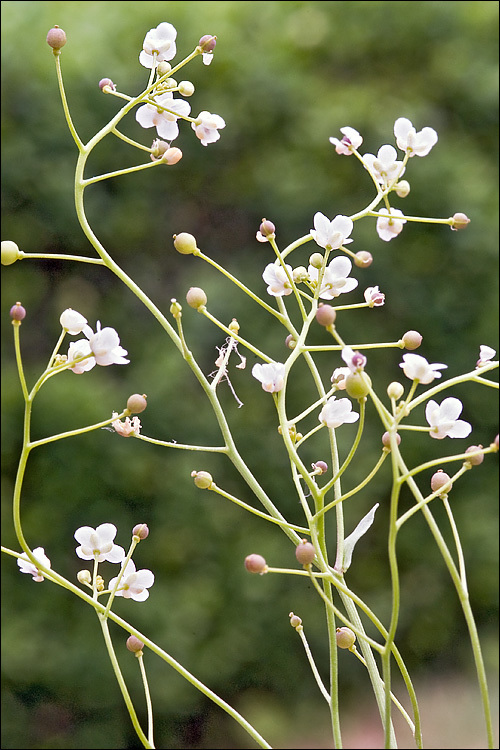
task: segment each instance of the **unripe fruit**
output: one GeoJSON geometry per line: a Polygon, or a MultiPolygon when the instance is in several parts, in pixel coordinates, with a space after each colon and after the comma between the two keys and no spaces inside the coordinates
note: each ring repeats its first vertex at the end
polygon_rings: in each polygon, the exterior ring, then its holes
{"type": "Polygon", "coordinates": [[[346,627],[342,627],[336,629],[336,636],[337,646],[342,649],[351,649],[356,641],[356,636],[350,628],[346,627]]]}
{"type": "Polygon", "coordinates": [[[56,25],[50,29],[47,35],[46,40],[49,46],[53,48],[55,55],[66,43],[67,39],[64,31],[56,25]]]}
{"type": "MultiPolygon", "coordinates": [[[[437,492],[448,483],[450,482],[450,476],[442,470],[440,469],[432,476],[431,481],[431,488],[433,492],[437,492]]],[[[448,490],[451,489],[451,484],[448,488],[448,490]]]]}
{"type": "Polygon", "coordinates": [[[350,397],[358,400],[365,397],[369,392],[371,385],[371,380],[366,373],[350,373],[345,380],[345,389],[350,397]]]}
{"type": "Polygon", "coordinates": [[[177,235],[173,235],[174,242],[174,246],[179,253],[184,254],[192,254],[198,251],[196,240],[194,236],[185,232],[183,232],[177,235]]]}
{"type": "Polygon", "coordinates": [[[304,538],[296,548],[295,553],[297,561],[302,564],[305,565],[312,563],[315,557],[315,549],[313,545],[304,538]]]}
{"type": "Polygon", "coordinates": [[[213,483],[213,478],[208,472],[204,471],[194,471],[190,473],[194,480],[195,485],[199,488],[204,489],[208,489],[213,483]]]}
{"type": "Polygon", "coordinates": [[[142,412],[146,409],[147,405],[147,396],[144,394],[133,394],[128,398],[127,403],[127,408],[131,414],[137,414],[142,412]]]}
{"type": "Polygon", "coordinates": [[[189,306],[195,309],[198,309],[206,306],[207,301],[207,297],[203,289],[196,287],[191,287],[188,291],[186,295],[186,300],[189,306]]]}

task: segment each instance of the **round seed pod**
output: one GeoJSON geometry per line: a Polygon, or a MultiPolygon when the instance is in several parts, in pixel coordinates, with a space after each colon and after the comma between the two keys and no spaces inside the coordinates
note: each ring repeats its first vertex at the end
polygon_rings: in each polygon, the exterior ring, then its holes
{"type": "Polygon", "coordinates": [[[297,561],[302,564],[305,565],[312,563],[315,557],[315,549],[313,545],[304,538],[301,543],[296,547],[295,553],[297,561]]]}

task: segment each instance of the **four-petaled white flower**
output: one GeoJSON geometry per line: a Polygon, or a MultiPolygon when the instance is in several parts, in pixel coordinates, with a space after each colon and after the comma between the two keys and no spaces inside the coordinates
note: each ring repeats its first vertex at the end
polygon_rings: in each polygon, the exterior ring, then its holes
{"type": "Polygon", "coordinates": [[[78,312],[68,307],[60,316],[60,324],[69,334],[76,335],[82,332],[87,326],[87,319],[78,312]]]}
{"type": "Polygon", "coordinates": [[[259,364],[255,364],[252,369],[252,375],[261,382],[263,390],[271,393],[280,391],[284,387],[285,365],[281,363],[271,362],[272,363],[259,364]]]}
{"type": "MultiPolygon", "coordinates": [[[[17,559],[17,563],[20,569],[20,572],[32,575],[33,580],[37,582],[41,582],[44,580],[44,576],[40,570],[31,561],[25,553],[17,559]]],[[[51,569],[51,563],[49,559],[45,554],[43,546],[33,549],[33,555],[40,564],[47,568],[51,569]]]]}
{"type": "Polygon", "coordinates": [[[378,286],[373,287],[368,287],[364,292],[364,296],[365,300],[370,307],[379,306],[384,305],[385,301],[385,294],[380,291],[378,286]]]}
{"type": "Polygon", "coordinates": [[[267,265],[262,276],[267,285],[267,292],[271,295],[276,297],[289,295],[293,292],[290,282],[290,278],[292,278],[293,271],[291,266],[287,264],[285,266],[288,276],[285,270],[279,262],[275,262],[267,265]]]}
{"type": "Polygon", "coordinates": [[[463,405],[459,399],[452,397],[448,397],[439,405],[433,399],[426,404],[425,415],[430,427],[429,433],[432,438],[438,439],[442,439],[447,436],[451,438],[465,438],[472,432],[472,426],[468,422],[458,419],[463,409],[463,405]]]}
{"type": "Polygon", "coordinates": [[[81,559],[88,560],[96,560],[99,562],[107,561],[115,563],[119,563],[125,558],[125,552],[123,548],[113,542],[117,532],[116,527],[110,523],[105,523],[100,525],[95,529],[87,526],[81,527],[75,532],[74,537],[80,544],[76,549],[76,553],[81,559]]]}
{"type": "Polygon", "coordinates": [[[96,363],[95,359],[92,355],[92,351],[87,339],[82,339],[78,341],[70,343],[67,356],[67,360],[69,367],[75,374],[82,374],[92,369],[96,363]],[[82,357],[86,358],[80,361],[74,362],[82,357]],[[76,362],[72,365],[70,364],[76,362]]]}
{"type": "Polygon", "coordinates": [[[394,133],[398,148],[408,153],[410,157],[417,155],[421,157],[427,155],[438,140],[438,136],[435,130],[429,127],[424,127],[421,131],[417,132],[408,118],[398,118],[395,123],[394,128],[394,133]]]}
{"type": "Polygon", "coordinates": [[[479,358],[476,364],[476,367],[480,367],[493,359],[497,351],[486,345],[480,345],[480,353],[479,358]]]}
{"type": "Polygon", "coordinates": [[[347,239],[351,233],[353,228],[353,222],[348,216],[338,215],[331,221],[321,212],[317,212],[314,217],[314,229],[310,229],[311,236],[319,246],[328,250],[339,249],[341,246],[352,242],[352,239],[347,239]]]}
{"type": "Polygon", "coordinates": [[[392,145],[382,145],[376,156],[370,153],[363,155],[363,161],[366,166],[373,174],[375,178],[381,185],[385,187],[396,178],[400,178],[405,171],[401,161],[397,161],[397,151],[392,145]]]}
{"type": "Polygon", "coordinates": [[[346,423],[355,423],[359,418],[359,414],[352,411],[352,404],[350,400],[346,398],[336,399],[336,396],[332,396],[327,401],[320,413],[319,418],[320,422],[330,428],[336,428],[346,423]]]}
{"type": "Polygon", "coordinates": [[[335,147],[335,149],[338,154],[350,156],[353,152],[361,146],[363,139],[359,132],[352,128],[347,126],[339,129],[343,136],[341,140],[330,136],[329,140],[335,147]]]}
{"type": "MultiPolygon", "coordinates": [[[[332,260],[325,270],[321,283],[319,298],[329,300],[337,297],[342,293],[346,293],[351,291],[357,287],[358,283],[356,279],[347,278],[352,268],[352,263],[346,256],[338,256],[332,260]]],[[[319,277],[319,270],[311,265],[308,268],[309,280],[317,282],[319,277]]]]}
{"type": "MultiPolygon", "coordinates": [[[[128,417],[126,417],[123,423],[120,419],[115,419],[111,424],[117,433],[125,437],[129,437],[131,434],[138,435],[140,434],[141,424],[140,420],[136,415],[131,419],[128,417]]],[[[118,417],[117,413],[113,412],[112,417],[118,417]]]]}
{"type": "MultiPolygon", "coordinates": [[[[130,559],[125,568],[118,589],[115,595],[133,599],[136,601],[145,601],[149,596],[149,591],[146,590],[154,584],[155,576],[149,569],[144,569],[137,571],[134,562],[130,559]]],[[[118,578],[118,576],[110,580],[108,587],[112,591],[118,578]]]]}
{"type": "Polygon", "coordinates": [[[225,122],[223,118],[216,114],[212,114],[207,111],[201,111],[195,121],[191,123],[192,127],[195,131],[196,135],[200,140],[202,145],[206,146],[210,143],[217,141],[220,137],[218,130],[225,127],[225,122]]]}
{"type": "Polygon", "coordinates": [[[143,49],[139,56],[139,62],[146,68],[154,68],[158,62],[169,61],[176,55],[176,45],[175,41],[177,34],[175,27],[171,24],[167,22],[162,22],[155,28],[150,30],[146,35],[143,44],[143,49]]]}
{"type": "Polygon", "coordinates": [[[422,384],[429,384],[436,378],[441,378],[441,373],[437,371],[449,367],[445,364],[440,363],[430,364],[423,356],[415,354],[409,353],[402,356],[404,362],[399,365],[403,370],[406,376],[411,380],[417,380],[422,384]]]}
{"type": "Polygon", "coordinates": [[[91,335],[86,334],[89,339],[89,345],[97,364],[103,366],[108,366],[114,364],[128,364],[130,360],[123,358],[128,352],[120,346],[120,339],[116,330],[110,327],[101,328],[100,322],[98,320],[95,334],[90,328],[91,335]]]}
{"type": "Polygon", "coordinates": [[[136,113],[136,121],[144,128],[148,128],[155,127],[159,136],[170,142],[178,137],[179,131],[177,120],[180,117],[187,117],[191,110],[190,104],[183,99],[174,99],[172,92],[167,92],[156,97],[154,100],[158,106],[150,104],[145,104],[138,109],[136,113]]]}
{"type": "Polygon", "coordinates": [[[406,219],[402,218],[405,215],[398,209],[391,208],[390,212],[386,209],[380,209],[378,213],[384,215],[378,217],[376,225],[377,232],[380,238],[385,241],[389,241],[398,235],[402,230],[403,226],[406,222],[406,219]]]}

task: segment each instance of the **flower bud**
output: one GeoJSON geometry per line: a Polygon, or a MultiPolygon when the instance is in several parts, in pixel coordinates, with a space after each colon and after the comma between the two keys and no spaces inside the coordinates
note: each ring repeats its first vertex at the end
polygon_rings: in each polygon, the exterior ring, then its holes
{"type": "MultiPolygon", "coordinates": [[[[385,432],[382,437],[382,442],[384,447],[390,449],[391,445],[390,444],[390,436],[389,432],[385,432]]],[[[398,446],[401,442],[401,437],[397,432],[395,436],[395,438],[398,446]]]]}
{"type": "Polygon", "coordinates": [[[371,378],[365,373],[358,372],[360,373],[350,373],[345,379],[345,389],[350,397],[358,400],[364,398],[369,392],[371,385],[371,378]]]}
{"type": "Polygon", "coordinates": [[[399,382],[395,381],[391,382],[387,388],[387,393],[390,399],[399,400],[402,396],[404,392],[404,386],[399,382]]]}
{"type": "Polygon", "coordinates": [[[237,320],[238,319],[233,318],[231,322],[228,326],[228,329],[234,334],[238,334],[240,329],[240,326],[237,320]]]}
{"type": "Polygon", "coordinates": [[[178,90],[181,95],[187,97],[191,96],[195,90],[194,84],[190,81],[181,81],[178,86],[178,90]]]}
{"type": "Polygon", "coordinates": [[[402,180],[396,184],[394,189],[399,198],[406,198],[410,191],[410,183],[406,180],[402,180]]]}
{"type": "Polygon", "coordinates": [[[171,147],[163,154],[162,161],[168,165],[173,165],[177,163],[181,160],[183,155],[181,150],[176,147],[171,147]]]}
{"type": "Polygon", "coordinates": [[[497,434],[492,444],[496,449],[498,452],[499,448],[499,434],[497,434]]]}
{"type": "Polygon", "coordinates": [[[116,87],[112,80],[108,78],[104,78],[100,80],[98,85],[100,89],[104,93],[109,93],[109,90],[114,91],[116,91],[116,87]],[[105,90],[108,89],[108,91],[105,90]]]}
{"type": "Polygon", "coordinates": [[[126,646],[128,650],[134,653],[138,656],[141,656],[145,644],[141,641],[135,636],[131,634],[126,642],[126,646]]]}
{"type": "Polygon", "coordinates": [[[177,235],[173,235],[174,242],[174,246],[177,251],[182,254],[193,254],[199,252],[196,244],[196,240],[194,236],[185,232],[183,232],[177,235]]]}
{"type": "Polygon", "coordinates": [[[10,265],[14,263],[20,257],[20,253],[18,245],[12,241],[7,240],[1,242],[1,265],[10,265]]]}
{"type": "Polygon", "coordinates": [[[217,37],[212,35],[205,35],[200,38],[199,42],[199,46],[205,53],[213,51],[216,45],[217,37]]]}
{"type": "Polygon", "coordinates": [[[309,261],[310,265],[317,269],[321,269],[323,264],[324,259],[322,255],[320,253],[316,252],[317,253],[314,253],[310,256],[309,261]]]}
{"type": "Polygon", "coordinates": [[[318,461],[312,464],[312,468],[319,474],[323,474],[327,472],[328,470],[328,465],[323,461],[318,461]]]}
{"type": "Polygon", "coordinates": [[[207,301],[207,297],[203,289],[196,287],[191,287],[188,291],[186,295],[186,300],[188,305],[195,309],[205,308],[207,301]]]}
{"type": "Polygon", "coordinates": [[[96,588],[98,592],[102,592],[105,588],[103,576],[97,575],[96,578],[96,588]]]}
{"type": "Polygon", "coordinates": [[[463,213],[455,213],[452,218],[453,223],[451,225],[451,230],[455,231],[466,228],[469,223],[470,223],[470,219],[463,213]]]}
{"type": "Polygon", "coordinates": [[[357,267],[365,268],[371,265],[373,261],[373,257],[371,253],[367,251],[360,251],[355,254],[354,258],[354,262],[357,267]]]}
{"type": "Polygon", "coordinates": [[[419,332],[411,330],[405,333],[402,338],[403,343],[405,348],[409,350],[417,349],[421,345],[423,338],[419,332]]]}
{"type": "Polygon", "coordinates": [[[356,640],[356,636],[350,628],[346,627],[336,628],[336,636],[337,646],[342,649],[352,649],[356,640]]]}
{"type": "Polygon", "coordinates": [[[147,405],[147,398],[146,394],[133,394],[128,398],[126,407],[128,411],[132,414],[137,414],[142,412],[146,409],[147,405]]]}
{"type": "Polygon", "coordinates": [[[182,306],[178,303],[176,299],[172,299],[171,301],[170,312],[176,320],[182,317],[182,306]]]}
{"type": "Polygon", "coordinates": [[[139,524],[135,526],[134,527],[132,531],[132,535],[135,536],[139,537],[140,540],[143,540],[147,538],[149,534],[149,529],[147,525],[145,524],[139,524]]]}
{"type": "MultiPolygon", "coordinates": [[[[436,492],[447,485],[450,481],[450,476],[441,469],[432,476],[431,481],[431,488],[433,492],[436,492]]],[[[451,490],[451,485],[448,486],[447,491],[451,490]]]]}
{"type": "Polygon", "coordinates": [[[312,563],[315,557],[315,549],[312,543],[309,542],[304,538],[296,548],[295,553],[297,561],[303,565],[307,565],[312,563]]]}
{"type": "Polygon", "coordinates": [[[292,276],[295,283],[301,283],[309,279],[309,275],[307,270],[304,266],[300,266],[293,269],[292,276]]]}
{"type": "Polygon", "coordinates": [[[80,570],[77,574],[77,578],[80,583],[90,585],[92,579],[90,571],[86,570],[80,570]]]}
{"type": "Polygon", "coordinates": [[[267,572],[267,564],[265,558],[258,554],[251,554],[245,558],[244,564],[248,572],[253,573],[258,573],[262,575],[267,572]]]}
{"type": "Polygon", "coordinates": [[[195,485],[199,488],[204,489],[209,489],[213,483],[213,478],[208,472],[204,471],[191,471],[191,477],[193,477],[195,485]]]}
{"type": "Polygon", "coordinates": [[[162,77],[163,76],[169,73],[172,69],[172,67],[170,63],[166,61],[160,61],[157,66],[157,70],[158,76],[162,77]]]}
{"type": "MultiPolygon", "coordinates": [[[[476,453],[478,454],[467,459],[468,463],[474,466],[479,465],[484,461],[484,453],[476,453]]],[[[466,449],[465,453],[475,453],[483,448],[482,444],[477,446],[471,446],[466,449]]]]}
{"type": "Polygon", "coordinates": [[[289,349],[294,349],[296,345],[296,340],[292,334],[290,334],[286,337],[285,344],[289,349]]]}
{"type": "Polygon", "coordinates": [[[290,625],[294,628],[296,629],[302,625],[302,621],[300,617],[296,616],[293,612],[290,612],[289,615],[290,621],[290,625]]]}
{"type": "Polygon", "coordinates": [[[60,54],[60,49],[65,45],[67,40],[65,32],[59,26],[55,25],[54,27],[50,29],[47,35],[46,40],[48,44],[53,50],[55,55],[60,54]]]}
{"type": "Polygon", "coordinates": [[[20,304],[22,303],[18,301],[16,304],[11,307],[10,312],[10,316],[14,322],[19,322],[23,320],[26,316],[26,312],[25,308],[20,304]]]}
{"type": "Polygon", "coordinates": [[[330,305],[324,304],[320,304],[316,312],[316,321],[321,325],[325,327],[331,326],[335,321],[337,314],[335,309],[330,305]]]}

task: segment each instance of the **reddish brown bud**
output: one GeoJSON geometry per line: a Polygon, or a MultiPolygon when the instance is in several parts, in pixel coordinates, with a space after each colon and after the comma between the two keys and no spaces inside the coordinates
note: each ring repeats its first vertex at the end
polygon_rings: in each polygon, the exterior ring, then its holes
{"type": "Polygon", "coordinates": [[[245,566],[248,572],[255,573],[263,574],[267,572],[267,565],[266,561],[264,557],[258,554],[251,554],[245,558],[245,566]]]}
{"type": "Polygon", "coordinates": [[[116,89],[115,85],[111,79],[107,78],[104,78],[99,81],[98,87],[99,85],[100,90],[104,92],[104,89],[107,87],[111,89],[113,91],[117,90],[116,89]]]}
{"type": "Polygon", "coordinates": [[[313,545],[304,538],[296,548],[295,553],[297,559],[300,564],[307,565],[312,563],[315,557],[315,549],[313,545]]]}
{"type": "MultiPolygon", "coordinates": [[[[484,461],[484,453],[478,453],[474,456],[470,456],[467,460],[472,466],[479,465],[484,461]]],[[[482,444],[477,446],[471,446],[466,449],[465,453],[475,453],[483,448],[482,444]]]]}
{"type": "MultiPolygon", "coordinates": [[[[450,482],[450,476],[442,470],[440,469],[432,476],[431,481],[431,488],[434,493],[438,491],[445,486],[450,482]]],[[[451,488],[451,484],[447,489],[448,492],[451,488]]]]}
{"type": "Polygon", "coordinates": [[[126,641],[126,645],[127,649],[137,655],[141,655],[145,644],[141,641],[135,636],[131,635],[126,641]]]}
{"type": "Polygon", "coordinates": [[[67,39],[64,31],[56,25],[50,29],[47,35],[46,40],[49,46],[54,50],[54,54],[60,53],[59,51],[66,43],[67,39]]]}
{"type": "Polygon", "coordinates": [[[132,531],[133,536],[137,536],[142,540],[146,539],[148,537],[149,533],[149,529],[147,525],[145,524],[139,524],[135,526],[134,527],[132,531]]]}
{"type": "Polygon", "coordinates": [[[19,322],[23,320],[26,316],[26,312],[25,308],[20,304],[22,303],[18,301],[16,304],[11,307],[10,312],[10,316],[13,321],[17,321],[19,322]]]}
{"type": "Polygon", "coordinates": [[[200,46],[203,52],[212,52],[216,45],[217,37],[212,35],[205,35],[200,38],[199,42],[199,46],[200,46]]]}
{"type": "Polygon", "coordinates": [[[316,321],[321,325],[325,327],[332,325],[335,321],[337,315],[336,311],[332,306],[325,304],[320,304],[316,312],[316,321]]]}

